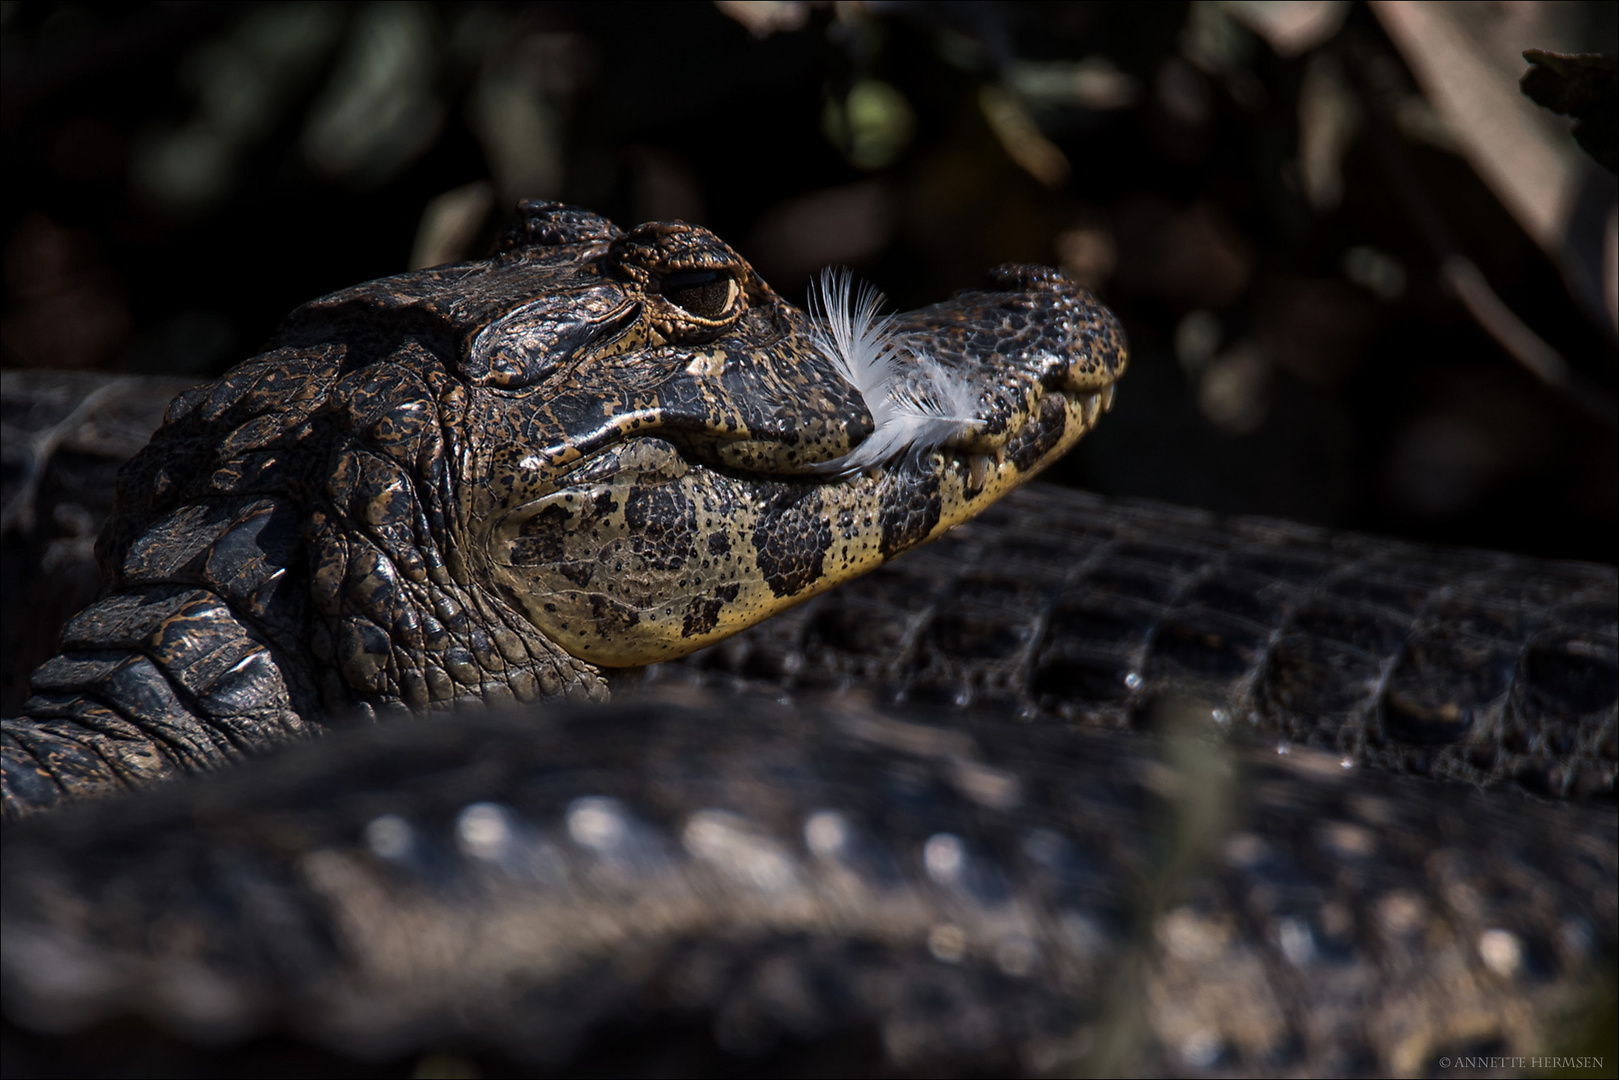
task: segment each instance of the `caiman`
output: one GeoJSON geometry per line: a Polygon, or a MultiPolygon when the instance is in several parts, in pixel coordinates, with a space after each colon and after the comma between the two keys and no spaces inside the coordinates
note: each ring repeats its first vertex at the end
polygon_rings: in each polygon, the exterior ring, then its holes
{"type": "Polygon", "coordinates": [[[108,581],[103,597],[71,621],[4,741],[7,818],[57,808],[7,830],[4,989],[17,1060],[97,1065],[74,1032],[130,1014],[155,1020],[166,1059],[269,1032],[346,1057],[404,1059],[446,1049],[499,1065],[667,1067],[667,1054],[625,1058],[614,1033],[695,1029],[716,1060],[819,1048],[829,1069],[1417,1072],[1448,1054],[1567,1052],[1578,1044],[1559,1024],[1599,992],[1616,940],[1614,569],[1453,551],[1026,487],[962,525],[1060,455],[1100,418],[1126,361],[1114,318],[1058,272],[1016,265],[944,303],[887,320],[843,278],[825,277],[808,313],[785,303],[731,250],[699,227],[651,223],[626,232],[583,210],[530,202],[491,258],[372,282],[299,308],[260,356],[175,400],[151,444],[126,467],[97,553],[108,581]],[[486,719],[464,705],[579,701],[486,719]],[[256,762],[234,762],[335,727],[357,728],[256,762]],[[191,771],[220,775],[60,807],[191,771]],[[862,586],[816,595],[879,566],[862,586]],[[890,557],[955,531],[890,568],[890,557]]]}
{"type": "Polygon", "coordinates": [[[1126,358],[1114,318],[1058,272],[1014,265],[997,271],[988,287],[899,319],[877,320],[871,302],[832,282],[818,321],[783,302],[733,250],[699,227],[652,223],[624,233],[600,216],[551,204],[528,204],[491,259],[410,274],[336,293],[297,310],[261,355],[174,401],[152,443],[120,475],[116,507],[98,550],[110,593],[67,625],[60,656],[34,673],[25,719],[5,724],[5,806],[8,817],[73,796],[212,767],[346,720],[481,701],[606,698],[605,668],[635,667],[693,652],[942,533],[1061,455],[1096,419],[1126,358]]]}

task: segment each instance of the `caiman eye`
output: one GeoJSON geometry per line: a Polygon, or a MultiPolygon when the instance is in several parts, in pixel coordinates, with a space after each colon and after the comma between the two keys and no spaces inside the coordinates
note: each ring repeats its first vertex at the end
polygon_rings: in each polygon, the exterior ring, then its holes
{"type": "Polygon", "coordinates": [[[717,321],[725,318],[733,308],[739,292],[735,279],[729,274],[712,270],[676,271],[663,277],[659,290],[664,298],[698,318],[717,321]]]}

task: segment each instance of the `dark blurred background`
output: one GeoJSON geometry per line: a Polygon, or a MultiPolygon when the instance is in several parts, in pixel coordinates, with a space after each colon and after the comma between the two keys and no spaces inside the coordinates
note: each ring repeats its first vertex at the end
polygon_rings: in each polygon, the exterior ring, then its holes
{"type": "Polygon", "coordinates": [[[1615,3],[905,3],[6,3],[3,11],[4,365],[213,376],[247,356],[298,302],[367,279],[481,253],[516,198],[541,195],[586,205],[621,224],[674,217],[711,226],[795,301],[821,265],[848,264],[905,308],[938,299],[1006,260],[1060,263],[1124,318],[1135,357],[1112,416],[1053,475],[1096,490],[1446,542],[1613,561],[1619,484],[1614,411],[1619,225],[1614,176],[1580,150],[1565,119],[1522,96],[1523,49],[1612,53],[1619,28],[1615,3]]]}

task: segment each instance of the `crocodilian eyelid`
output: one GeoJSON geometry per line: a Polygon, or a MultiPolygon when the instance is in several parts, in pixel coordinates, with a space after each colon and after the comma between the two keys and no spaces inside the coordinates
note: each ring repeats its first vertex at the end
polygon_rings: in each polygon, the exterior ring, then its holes
{"type": "Polygon", "coordinates": [[[585,352],[592,352],[604,342],[618,338],[639,316],[643,306],[618,294],[613,296],[603,295],[581,304],[580,294],[542,297],[520,306],[487,324],[471,342],[461,368],[475,383],[516,390],[539,382],[585,352]],[[580,310],[588,313],[581,319],[580,310]]]}
{"type": "Polygon", "coordinates": [[[659,277],[659,292],[678,290],[711,283],[723,275],[730,277],[735,277],[728,270],[716,268],[694,268],[669,271],[659,277]]]}

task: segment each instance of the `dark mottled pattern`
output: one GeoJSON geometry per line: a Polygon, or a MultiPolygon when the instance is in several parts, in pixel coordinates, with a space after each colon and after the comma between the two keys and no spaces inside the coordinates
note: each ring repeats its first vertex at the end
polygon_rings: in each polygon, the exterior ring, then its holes
{"type": "Polygon", "coordinates": [[[734,584],[721,588],[713,597],[696,597],[691,600],[686,610],[681,633],[687,636],[692,636],[707,633],[717,625],[719,613],[725,604],[735,599],[739,587],[734,584]]]}
{"type": "Polygon", "coordinates": [[[881,549],[885,556],[904,550],[931,532],[938,522],[940,513],[938,482],[925,480],[918,485],[919,489],[908,493],[905,499],[896,500],[884,510],[881,519],[881,549]]]}
{"type": "MultiPolygon", "coordinates": [[[[1021,469],[1032,470],[1056,445],[1059,440],[1060,425],[1055,425],[1055,417],[1047,417],[1046,422],[1034,425],[1030,428],[1025,436],[1013,439],[1006,453],[1021,469]]],[[[1061,402],[1048,398],[1042,401],[1040,407],[1043,412],[1050,413],[1061,409],[1061,402]]]]}
{"type": "Polygon", "coordinates": [[[1120,504],[1039,484],[1020,490],[932,546],[866,577],[859,588],[829,594],[677,665],[653,669],[663,678],[685,669],[707,680],[765,673],[788,687],[871,686],[890,701],[989,706],[1048,723],[1062,721],[1109,728],[1136,727],[1165,696],[1190,696],[1214,705],[1230,730],[1322,749],[1377,768],[1484,784],[1514,784],[1541,794],[1612,801],[1619,764],[1619,580],[1612,566],[1540,561],[1481,551],[1444,550],[1257,519],[1230,519],[1160,506],[1120,504]]]}
{"type": "Polygon", "coordinates": [[[689,501],[678,499],[668,492],[652,488],[637,488],[627,497],[624,508],[625,520],[631,532],[631,549],[649,565],[658,569],[678,569],[698,543],[697,510],[689,501]]]}
{"type": "Polygon", "coordinates": [[[831,523],[821,510],[819,493],[814,487],[798,485],[775,485],[766,493],[752,537],[758,565],[771,590],[779,597],[795,596],[820,579],[824,558],[833,541],[831,523]]]}
{"type": "Polygon", "coordinates": [[[873,712],[849,701],[789,711],[754,698],[601,707],[359,730],[220,778],[66,811],[8,831],[3,890],[5,1005],[13,1023],[88,1030],[70,1039],[28,1035],[17,1061],[71,1061],[114,1017],[145,1017],[167,1035],[146,1038],[152,1061],[193,1039],[230,1061],[232,1044],[252,1034],[313,1043],[331,1071],[348,1055],[399,1060],[450,1047],[487,1070],[525,1072],[566,1063],[580,1071],[627,1040],[656,1061],[657,1038],[689,1030],[707,1050],[687,1071],[734,1070],[763,1055],[841,1046],[835,1068],[845,1075],[1124,1072],[1275,1076],[1422,1073],[1444,1054],[1558,1052],[1543,1019],[1573,1007],[1615,943],[1619,837],[1613,813],[1347,772],[1320,754],[1232,754],[1183,735],[1165,743],[966,714],[947,724],[873,712]]]}
{"type": "MultiPolygon", "coordinates": [[[[514,560],[533,565],[547,564],[564,565],[565,542],[564,533],[572,527],[575,517],[589,512],[585,507],[572,511],[554,504],[544,508],[538,513],[524,522],[519,540],[513,545],[512,552],[514,560]]],[[[592,565],[577,568],[573,571],[575,583],[586,584],[595,570],[592,565]]]]}

